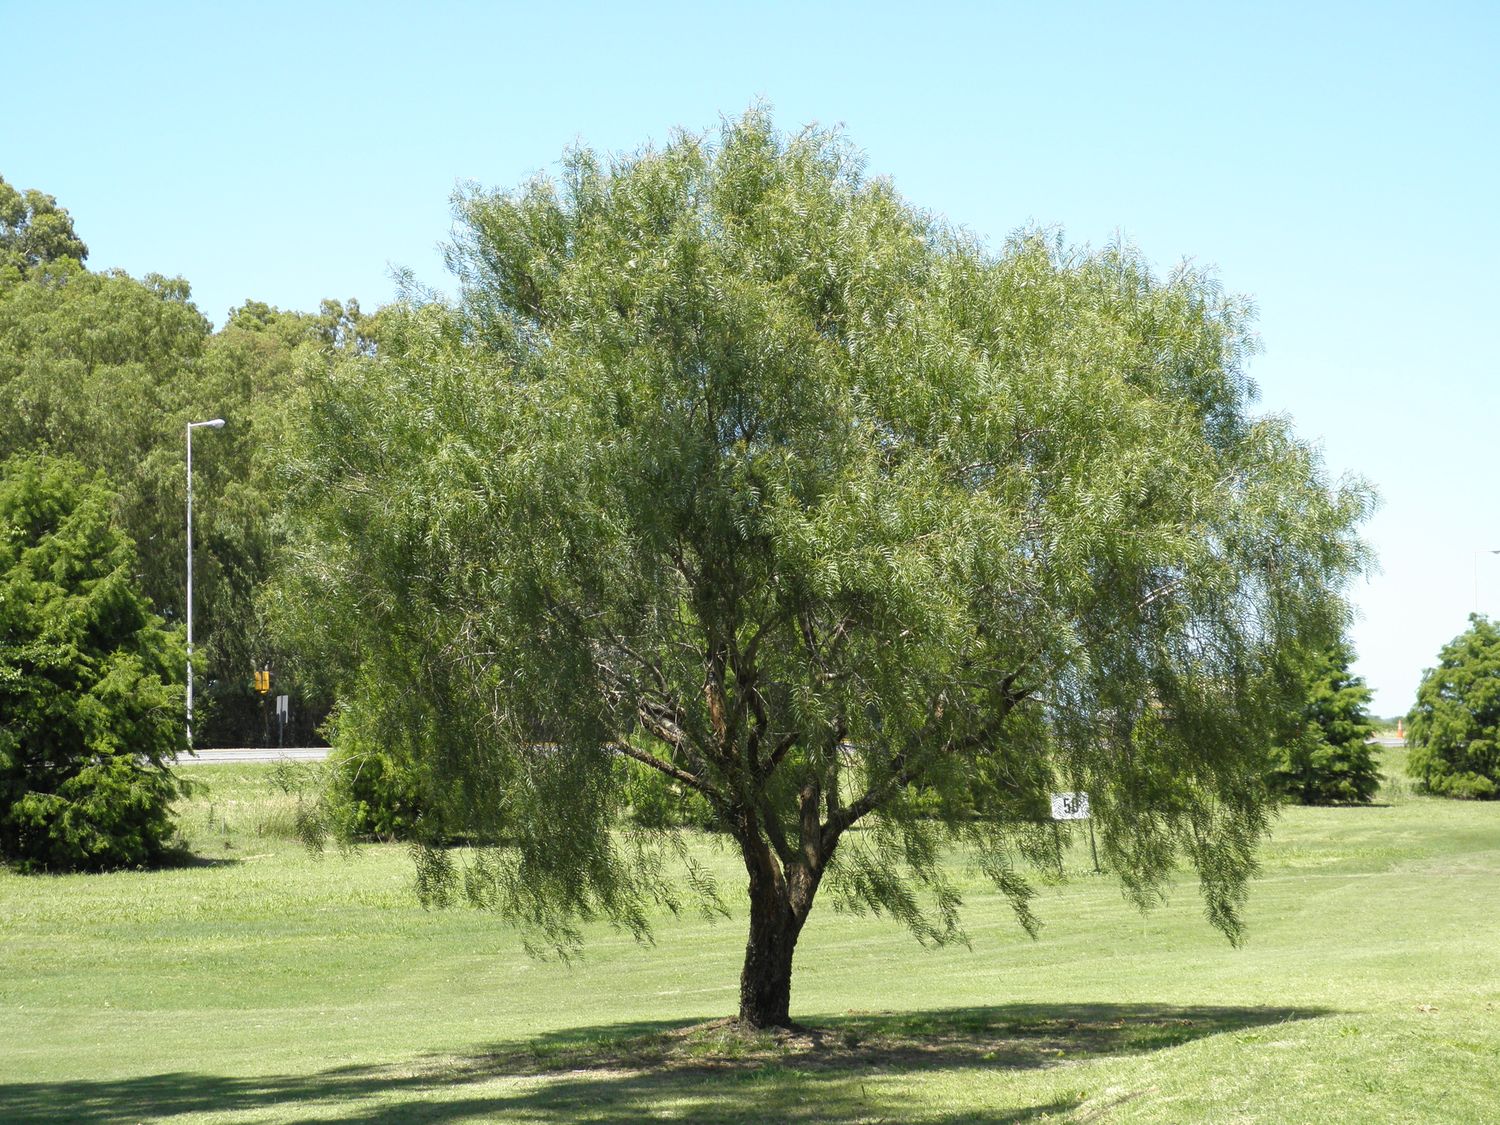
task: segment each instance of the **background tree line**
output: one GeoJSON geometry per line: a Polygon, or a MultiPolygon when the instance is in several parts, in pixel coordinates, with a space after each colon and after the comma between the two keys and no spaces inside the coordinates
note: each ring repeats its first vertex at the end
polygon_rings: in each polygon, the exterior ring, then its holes
{"type": "Polygon", "coordinates": [[[332,699],[313,689],[257,607],[290,517],[273,456],[290,424],[305,408],[309,381],[337,351],[371,349],[371,321],[354,302],[325,301],[316,313],[289,312],[252,300],[233,310],[217,331],[193,304],[188,281],[151,274],[137,280],[118,270],[91,271],[85,267],[88,251],[66,210],[40,191],[19,192],[0,179],[0,401],[0,459],[35,450],[72,459],[109,479],[122,528],[136,544],[140,590],[167,623],[181,623],[185,609],[184,423],[222,415],[229,425],[207,438],[200,434],[195,462],[195,637],[199,678],[197,745],[258,745],[266,738],[268,703],[253,692],[251,670],[270,664],[274,693],[293,696],[291,737],[302,745],[315,738],[332,699]]]}

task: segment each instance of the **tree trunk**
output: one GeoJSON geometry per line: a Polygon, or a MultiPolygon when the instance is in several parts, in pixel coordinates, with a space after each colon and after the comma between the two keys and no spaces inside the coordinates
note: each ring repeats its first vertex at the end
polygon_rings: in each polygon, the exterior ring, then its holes
{"type": "Polygon", "coordinates": [[[739,1020],[749,1028],[790,1027],[789,1006],[793,954],[801,926],[788,903],[785,884],[779,879],[764,885],[752,873],[750,903],[750,926],[741,978],[739,1020]]]}

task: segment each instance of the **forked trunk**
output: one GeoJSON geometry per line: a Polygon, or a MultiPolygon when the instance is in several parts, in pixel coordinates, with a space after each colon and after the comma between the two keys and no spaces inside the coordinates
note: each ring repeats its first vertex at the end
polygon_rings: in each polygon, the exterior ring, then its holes
{"type": "Polygon", "coordinates": [[[749,879],[750,924],[740,988],[739,1023],[750,1028],[790,1027],[790,990],[794,950],[837,839],[820,831],[816,815],[818,798],[816,786],[804,790],[802,840],[816,842],[805,847],[800,856],[786,856],[784,864],[762,836],[754,816],[744,816],[737,833],[749,879]]]}

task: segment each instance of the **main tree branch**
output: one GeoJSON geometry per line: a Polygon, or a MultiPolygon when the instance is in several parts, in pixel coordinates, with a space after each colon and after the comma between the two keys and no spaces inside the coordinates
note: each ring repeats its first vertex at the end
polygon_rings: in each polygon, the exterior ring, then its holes
{"type": "Polygon", "coordinates": [[[697,776],[636,747],[623,740],[618,740],[609,747],[614,752],[637,761],[689,786],[704,795],[717,804],[723,804],[723,796],[716,788],[697,776]]]}

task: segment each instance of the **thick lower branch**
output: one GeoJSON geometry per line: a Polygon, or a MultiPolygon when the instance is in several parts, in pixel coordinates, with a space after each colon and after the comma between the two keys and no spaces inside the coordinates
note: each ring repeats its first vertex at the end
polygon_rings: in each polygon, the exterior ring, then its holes
{"type": "Polygon", "coordinates": [[[613,744],[610,748],[617,753],[642,763],[686,785],[703,794],[718,805],[723,803],[722,795],[712,785],[695,775],[621,740],[613,744]]]}
{"type": "MultiPolygon", "coordinates": [[[[958,739],[946,739],[927,755],[917,756],[921,746],[920,738],[898,751],[892,759],[890,774],[882,781],[872,785],[859,797],[840,809],[831,811],[823,829],[823,848],[829,851],[841,834],[893,796],[899,790],[919,780],[928,760],[939,756],[981,748],[997,737],[1009,713],[1030,695],[1030,689],[1015,689],[1016,673],[1002,679],[999,688],[1001,698],[996,716],[978,729],[958,739]]],[[[935,719],[941,718],[941,708],[935,708],[935,719]]]]}
{"type": "Polygon", "coordinates": [[[803,861],[810,870],[820,870],[824,861],[823,851],[825,840],[819,821],[821,798],[821,786],[814,777],[805,783],[799,793],[799,818],[800,838],[803,861]]]}

